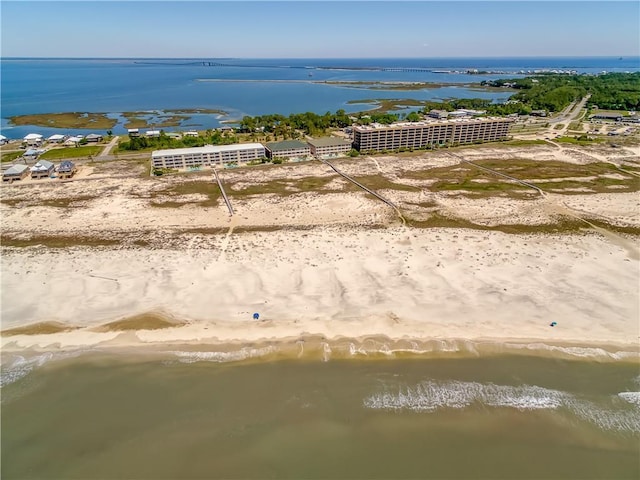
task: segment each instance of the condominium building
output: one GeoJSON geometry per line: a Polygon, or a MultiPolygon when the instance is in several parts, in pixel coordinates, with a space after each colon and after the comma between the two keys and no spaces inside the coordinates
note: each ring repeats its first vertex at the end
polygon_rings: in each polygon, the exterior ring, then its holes
{"type": "Polygon", "coordinates": [[[156,168],[185,168],[209,165],[219,165],[231,162],[244,163],[261,158],[265,156],[265,149],[263,145],[259,143],[248,143],[244,144],[220,145],[208,145],[200,147],[160,150],[152,152],[152,166],[156,168]]]}
{"type": "Polygon", "coordinates": [[[352,143],[350,140],[339,137],[323,137],[316,139],[307,138],[307,142],[310,148],[310,152],[313,156],[322,158],[323,157],[329,157],[345,155],[347,153],[352,149],[352,143]]]}
{"type": "Polygon", "coordinates": [[[451,143],[463,144],[479,141],[493,141],[506,138],[513,118],[489,117],[484,118],[444,120],[425,120],[420,122],[404,123],[399,123],[388,125],[375,124],[364,126],[358,126],[354,128],[354,148],[360,151],[396,150],[402,148],[421,148],[431,145],[451,143]]]}
{"type": "Polygon", "coordinates": [[[266,144],[267,156],[270,158],[307,158],[311,153],[309,145],[307,143],[296,140],[287,140],[289,141],[272,142],[266,144]]]}

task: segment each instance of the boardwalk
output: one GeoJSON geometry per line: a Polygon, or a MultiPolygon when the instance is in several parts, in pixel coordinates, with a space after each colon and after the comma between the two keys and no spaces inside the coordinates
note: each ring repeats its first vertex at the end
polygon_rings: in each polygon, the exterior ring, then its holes
{"type": "Polygon", "coordinates": [[[234,214],[233,208],[227,196],[223,186],[216,169],[214,167],[213,169],[214,175],[224,200],[226,204],[229,211],[230,216],[233,216],[234,214]]]}
{"type": "Polygon", "coordinates": [[[402,220],[403,224],[407,222],[402,215],[400,210],[397,205],[390,200],[376,192],[363,185],[351,177],[340,170],[328,161],[326,160],[320,159],[318,160],[327,165],[337,173],[360,188],[364,190],[368,193],[372,195],[394,209],[402,220]]]}

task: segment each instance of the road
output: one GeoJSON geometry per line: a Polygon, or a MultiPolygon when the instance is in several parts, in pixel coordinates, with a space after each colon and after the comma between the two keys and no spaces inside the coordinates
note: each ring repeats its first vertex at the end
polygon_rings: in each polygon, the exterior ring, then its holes
{"type": "Polygon", "coordinates": [[[104,157],[112,158],[109,156],[110,153],[114,146],[115,147],[117,143],[119,138],[118,136],[114,136],[111,140],[104,148],[101,152],[96,158],[98,160],[102,160],[106,159],[104,157]]]}

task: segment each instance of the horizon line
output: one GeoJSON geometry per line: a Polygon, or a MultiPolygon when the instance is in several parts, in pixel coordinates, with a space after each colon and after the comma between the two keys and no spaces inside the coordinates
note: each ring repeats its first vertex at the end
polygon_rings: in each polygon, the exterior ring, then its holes
{"type": "Polygon", "coordinates": [[[640,54],[625,55],[623,54],[615,54],[611,55],[505,55],[469,56],[451,55],[453,56],[422,56],[384,57],[364,56],[334,57],[244,57],[240,56],[230,57],[206,57],[202,56],[196,57],[181,56],[175,57],[138,56],[134,57],[122,56],[0,56],[0,60],[9,59],[77,59],[132,60],[143,59],[166,60],[173,60],[177,59],[194,60],[264,60],[268,59],[285,60],[307,60],[311,59],[315,60],[360,59],[383,59],[387,60],[396,59],[400,60],[407,59],[437,59],[444,58],[449,59],[453,58],[468,59],[507,58],[511,59],[528,58],[613,58],[617,57],[622,58],[636,58],[640,59],[640,54]]]}

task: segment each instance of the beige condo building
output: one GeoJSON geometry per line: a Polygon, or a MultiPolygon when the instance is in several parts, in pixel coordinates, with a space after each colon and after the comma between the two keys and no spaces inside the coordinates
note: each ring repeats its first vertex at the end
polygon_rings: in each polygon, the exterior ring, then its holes
{"type": "Polygon", "coordinates": [[[402,148],[423,148],[429,145],[439,145],[449,143],[463,144],[481,141],[494,141],[503,139],[508,136],[510,126],[513,122],[513,118],[491,117],[482,118],[443,120],[426,120],[419,122],[409,122],[387,125],[375,124],[364,126],[358,126],[354,128],[354,148],[362,152],[371,151],[394,150],[402,148]]]}
{"type": "Polygon", "coordinates": [[[225,163],[236,162],[240,164],[259,159],[265,156],[265,149],[263,145],[259,143],[248,143],[244,144],[218,145],[208,145],[201,147],[170,149],[154,151],[152,154],[152,166],[156,168],[185,168],[209,165],[221,165],[225,163]]]}

